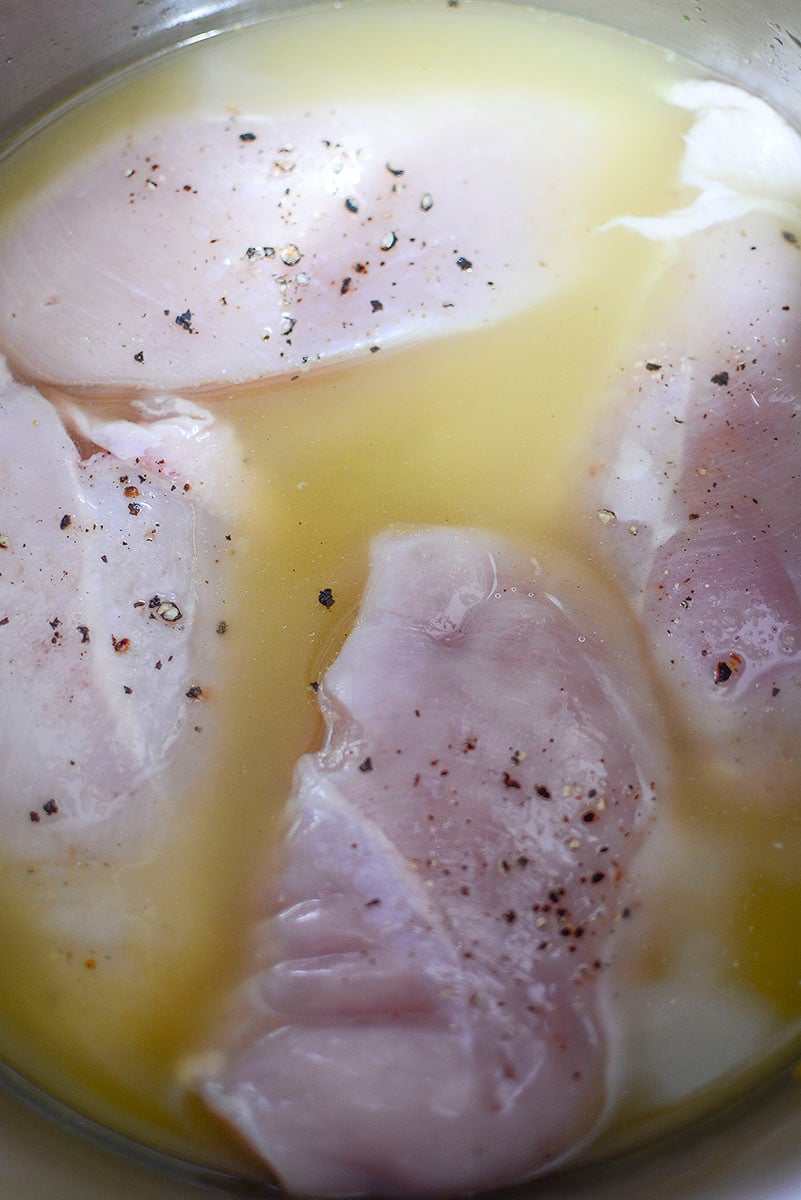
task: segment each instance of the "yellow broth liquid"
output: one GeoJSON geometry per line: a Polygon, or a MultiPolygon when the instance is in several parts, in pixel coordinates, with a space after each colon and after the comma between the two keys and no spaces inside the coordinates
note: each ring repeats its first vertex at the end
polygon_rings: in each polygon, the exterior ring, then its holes
{"type": "MultiPolygon", "coordinates": [[[[139,1140],[197,1162],[248,1169],[236,1148],[192,1095],[189,1078],[243,959],[255,881],[267,877],[297,757],[321,744],[322,724],[310,683],[321,676],[348,632],[366,582],[371,536],[396,526],[445,524],[497,530],[537,553],[588,555],[588,525],[577,511],[576,493],[592,468],[586,446],[604,418],[603,399],[642,328],[637,321],[663,261],[659,246],[621,230],[596,231],[614,215],[659,213],[688,199],[675,184],[688,117],[662,99],[670,83],[697,70],[666,51],[584,22],[501,4],[357,3],[284,14],[178,50],[83,98],[9,156],[0,169],[0,212],[12,210],[66,162],[147,120],[239,110],[244,114],[346,103],[349,98],[402,99],[417,90],[482,85],[570,96],[600,115],[608,169],[576,203],[586,218],[580,269],[572,283],[537,308],[495,326],[244,389],[202,396],[202,402],[235,427],[245,452],[252,501],[246,518],[233,518],[236,575],[229,582],[228,678],[222,751],[210,765],[205,793],[193,797],[194,819],[144,860],[114,871],[89,863],[58,872],[27,863],[5,863],[0,874],[0,1057],[69,1105],[139,1140]],[[131,913],[135,927],[122,955],[99,956],[89,933],[54,934],[46,915],[61,896],[97,894],[99,904],[131,913]],[[328,611],[317,602],[321,588],[331,587],[337,603],[328,611]]],[[[599,1147],[612,1148],[728,1091],[793,1034],[801,1016],[801,963],[791,928],[801,906],[801,835],[785,813],[749,815],[744,797],[724,792],[673,738],[675,788],[647,851],[656,865],[618,947],[620,988],[609,999],[614,1038],[612,1106],[599,1147]],[[732,1036],[709,1033],[710,1004],[726,1012],[732,1036]],[[670,1056],[653,1051],[668,1036],[670,1056]]]]}

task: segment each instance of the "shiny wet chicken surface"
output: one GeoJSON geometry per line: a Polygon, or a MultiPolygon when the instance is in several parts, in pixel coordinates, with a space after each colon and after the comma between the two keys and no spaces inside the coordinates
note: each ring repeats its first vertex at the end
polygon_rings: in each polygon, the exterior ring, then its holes
{"type": "Polygon", "coordinates": [[[631,358],[642,356],[627,387],[626,412],[615,425],[621,433],[598,494],[604,548],[623,588],[641,613],[658,672],[691,736],[735,779],[747,775],[752,796],[777,797],[799,776],[798,709],[801,681],[801,536],[797,511],[801,469],[801,261],[797,233],[767,216],[754,214],[679,241],[665,301],[658,305],[651,338],[636,348],[631,358]]]}
{"type": "Polygon", "coordinates": [[[221,677],[221,639],[217,632],[226,610],[224,584],[232,552],[223,525],[192,492],[200,481],[182,470],[192,459],[174,452],[168,462],[159,446],[157,460],[136,454],[149,434],[142,425],[132,454],[124,454],[124,424],[117,454],[89,445],[82,457],[54,407],[32,389],[14,383],[6,372],[0,386],[2,540],[0,544],[0,661],[2,665],[3,782],[0,791],[0,827],[5,858],[65,864],[76,857],[129,860],[171,820],[176,797],[194,776],[193,728],[201,722],[213,738],[221,677]]]}
{"type": "Polygon", "coordinates": [[[320,688],[329,733],[324,750],[299,762],[290,808],[292,829],[254,941],[252,976],[244,986],[221,1073],[204,1087],[205,1099],[269,1162],[291,1189],[316,1194],[435,1194],[509,1183],[550,1162],[590,1131],[604,1102],[605,1038],[597,984],[613,957],[613,928],[626,910],[629,866],[647,822],[656,747],[645,737],[647,700],[640,717],[599,631],[586,614],[570,614],[511,548],[484,534],[437,530],[378,541],[366,597],[354,630],[320,688]]]}
{"type": "Polygon", "coordinates": [[[29,377],[78,389],[153,389],[167,391],[253,381],[383,349],[396,343],[474,329],[507,317],[559,290],[570,275],[583,213],[567,201],[601,170],[597,122],[582,108],[544,96],[533,99],[502,91],[491,96],[435,93],[408,99],[403,107],[355,104],[332,110],[198,120],[136,132],[99,150],[35,197],[0,236],[0,337],[16,368],[29,377]]]}

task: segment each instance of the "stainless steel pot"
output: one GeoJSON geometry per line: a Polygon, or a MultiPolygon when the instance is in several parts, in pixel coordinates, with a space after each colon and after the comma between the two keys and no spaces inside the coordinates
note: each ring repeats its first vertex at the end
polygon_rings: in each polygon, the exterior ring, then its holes
{"type": "MultiPolygon", "coordinates": [[[[79,91],[110,72],[167,47],[289,5],[296,8],[311,0],[7,0],[0,4],[0,147],[79,91]]],[[[797,1200],[801,1195],[801,1080],[787,1072],[768,1087],[742,1101],[739,1107],[666,1144],[585,1173],[568,1175],[507,1193],[507,1200],[753,1200],[797,1200]]],[[[614,26],[675,49],[720,74],[742,80],[801,125],[801,3],[797,0],[559,0],[547,6],[614,26]]],[[[73,1116],[64,1128],[28,1107],[13,1090],[0,1091],[0,1195],[18,1200],[122,1200],[200,1200],[202,1183],[185,1178],[167,1177],[81,1136],[94,1134],[73,1116]]],[[[227,1185],[222,1194],[238,1194],[227,1185]]]]}

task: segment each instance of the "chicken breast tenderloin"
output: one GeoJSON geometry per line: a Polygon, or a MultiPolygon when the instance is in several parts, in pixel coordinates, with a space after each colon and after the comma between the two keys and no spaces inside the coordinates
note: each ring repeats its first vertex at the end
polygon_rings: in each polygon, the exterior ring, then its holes
{"type": "Polygon", "coordinates": [[[0,229],[0,345],[21,376],[78,390],[141,389],[162,393],[259,379],[378,350],[408,338],[437,336],[500,320],[560,288],[581,261],[575,237],[588,221],[576,197],[586,195],[603,163],[600,119],[549,96],[416,94],[390,107],[353,102],[339,111],[199,118],[162,124],[104,144],[19,208],[0,229]]]}
{"type": "Polygon", "coordinates": [[[254,938],[250,978],[238,996],[217,1073],[201,1087],[206,1100],[294,1191],[324,1195],[439,1194],[489,1187],[530,1175],[581,1141],[599,1118],[605,1098],[605,1031],[599,1011],[598,979],[610,962],[612,929],[626,909],[631,861],[651,810],[655,745],[646,739],[647,703],[639,716],[603,637],[588,617],[567,610],[515,551],[484,534],[437,530],[377,540],[372,572],[358,622],[319,690],[329,732],[324,750],[300,760],[290,806],[291,829],[254,938]]]}

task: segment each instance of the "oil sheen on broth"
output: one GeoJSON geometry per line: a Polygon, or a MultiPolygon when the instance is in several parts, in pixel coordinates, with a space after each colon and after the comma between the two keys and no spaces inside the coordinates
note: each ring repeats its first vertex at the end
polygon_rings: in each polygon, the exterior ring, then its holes
{"type": "MultiPolygon", "coordinates": [[[[388,529],[448,523],[497,531],[536,551],[588,555],[589,535],[576,507],[577,484],[592,470],[586,434],[604,418],[599,409],[663,258],[660,244],[599,227],[621,213],[659,213],[689,200],[675,184],[689,115],[662,100],[670,84],[698,72],[670,53],[585,23],[508,7],[356,4],[278,17],[179,50],[85,97],[7,157],[0,178],[2,212],[20,207],[67,157],[81,155],[104,137],[162,117],[320,109],[351,99],[400,103],[419,89],[499,88],[567,97],[595,112],[604,128],[606,169],[575,202],[584,226],[574,279],[545,303],[493,326],[246,388],[203,394],[202,403],[235,428],[244,448],[248,510],[231,516],[236,592],[226,597],[228,674],[223,750],[192,802],[194,817],[158,849],[112,871],[81,863],[45,880],[37,863],[5,865],[0,880],[0,1055],[42,1087],[115,1129],[193,1160],[237,1167],[238,1153],[192,1096],[184,1068],[210,1029],[227,982],[238,965],[247,880],[266,836],[278,836],[294,763],[319,743],[322,725],[310,684],[332,663],[357,609],[366,577],[370,538],[388,529]],[[45,916],[67,893],[92,888],[133,915],[137,930],[124,957],[100,957],[86,931],[54,934],[45,916]],[[337,599],[331,610],[317,602],[327,586],[337,599]]],[[[801,900],[797,878],[800,832],[787,814],[749,813],[746,797],[715,785],[679,738],[672,739],[676,786],[647,853],[658,865],[618,945],[626,986],[610,999],[616,1027],[614,1104],[604,1137],[612,1145],[704,1106],[780,1051],[801,1016],[799,970],[786,933],[801,900]]],[[[125,415],[125,401],[103,402],[107,415],[125,415]]],[[[487,220],[503,220],[503,195],[487,220]]]]}

